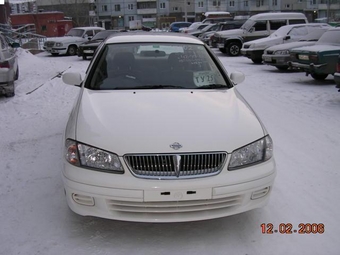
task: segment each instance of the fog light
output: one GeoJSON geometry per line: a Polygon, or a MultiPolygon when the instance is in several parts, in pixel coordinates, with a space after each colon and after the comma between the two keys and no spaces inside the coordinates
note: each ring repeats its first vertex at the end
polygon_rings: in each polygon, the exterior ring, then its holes
{"type": "Polygon", "coordinates": [[[74,194],[73,192],[72,197],[73,199],[77,204],[89,206],[93,206],[95,205],[94,198],[92,197],[78,194],[74,194]]]}
{"type": "Polygon", "coordinates": [[[251,196],[252,201],[253,200],[261,198],[265,196],[269,193],[270,189],[270,187],[266,187],[266,188],[261,189],[253,192],[251,196]]]}

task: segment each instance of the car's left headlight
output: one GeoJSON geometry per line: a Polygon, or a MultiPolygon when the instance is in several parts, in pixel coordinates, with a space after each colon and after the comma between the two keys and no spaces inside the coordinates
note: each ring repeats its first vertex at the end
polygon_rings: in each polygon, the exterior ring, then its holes
{"type": "Polygon", "coordinates": [[[230,160],[228,170],[234,170],[256,164],[264,162],[270,159],[273,155],[273,145],[272,140],[269,135],[268,135],[263,138],[243,147],[236,150],[232,152],[230,160]]]}
{"type": "Polygon", "coordinates": [[[58,42],[54,45],[57,47],[60,47],[64,45],[62,44],[64,43],[58,42]]]}
{"type": "Polygon", "coordinates": [[[289,55],[290,53],[290,51],[288,50],[278,50],[273,53],[276,55],[289,55]]]}
{"type": "Polygon", "coordinates": [[[110,172],[116,172],[123,173],[124,171],[119,159],[119,158],[116,154],[109,152],[84,144],[68,139],[65,144],[65,156],[67,161],[71,164],[77,166],[82,166],[88,168],[110,172]]]}

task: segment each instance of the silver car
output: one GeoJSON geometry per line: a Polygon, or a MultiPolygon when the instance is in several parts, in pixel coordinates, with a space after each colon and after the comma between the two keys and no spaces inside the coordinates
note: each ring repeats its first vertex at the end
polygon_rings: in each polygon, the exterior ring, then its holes
{"type": "Polygon", "coordinates": [[[14,42],[12,43],[2,34],[0,32],[0,94],[7,97],[11,97],[15,95],[14,81],[18,79],[19,75],[19,70],[17,57],[16,52],[16,48],[20,47],[19,43],[14,42]]]}

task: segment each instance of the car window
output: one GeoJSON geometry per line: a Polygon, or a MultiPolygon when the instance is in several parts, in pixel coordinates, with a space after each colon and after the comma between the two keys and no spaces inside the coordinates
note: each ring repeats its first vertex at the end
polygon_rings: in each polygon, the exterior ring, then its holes
{"type": "Polygon", "coordinates": [[[320,37],[320,38],[317,43],[318,44],[333,44],[340,45],[340,31],[337,31],[331,30],[326,32],[320,37]]]}
{"type": "Polygon", "coordinates": [[[288,20],[289,24],[293,25],[291,24],[302,24],[306,23],[306,20],[304,19],[290,19],[288,20]]]}
{"type": "Polygon", "coordinates": [[[296,27],[292,28],[288,34],[289,36],[294,37],[298,37],[296,36],[300,37],[308,34],[308,30],[306,26],[302,26],[304,27],[296,27]]]}
{"type": "Polygon", "coordinates": [[[88,32],[87,30],[85,34],[88,36],[93,36],[94,32],[93,34],[93,30],[88,30],[88,32]]]}
{"type": "Polygon", "coordinates": [[[85,85],[86,88],[97,90],[142,89],[147,87],[150,88],[166,86],[170,88],[189,89],[195,89],[208,87],[217,84],[223,88],[231,88],[228,78],[224,77],[220,69],[211,57],[206,48],[202,45],[196,45],[176,43],[130,43],[128,44],[111,44],[107,45],[102,49],[102,53],[97,53],[100,57],[89,74],[91,78],[85,85]]]}
{"type": "Polygon", "coordinates": [[[265,21],[256,21],[253,27],[254,29],[254,31],[266,31],[267,29],[267,22],[265,21]]]}
{"type": "Polygon", "coordinates": [[[77,29],[73,28],[64,36],[70,36],[81,37],[84,33],[84,29],[77,29]]]}
{"type": "Polygon", "coordinates": [[[287,22],[286,20],[271,20],[269,21],[270,25],[270,30],[276,30],[283,26],[284,26],[288,23],[287,22]]]}

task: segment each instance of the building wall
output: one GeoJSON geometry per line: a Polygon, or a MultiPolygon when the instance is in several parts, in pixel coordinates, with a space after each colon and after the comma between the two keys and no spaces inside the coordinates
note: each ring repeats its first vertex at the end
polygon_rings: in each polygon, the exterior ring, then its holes
{"type": "Polygon", "coordinates": [[[13,14],[11,15],[12,27],[18,27],[23,26],[27,24],[35,24],[36,29],[36,33],[42,35],[49,37],[55,37],[62,36],[70,30],[73,26],[71,20],[64,20],[64,14],[60,12],[48,12],[46,13],[41,13],[13,14]]]}

